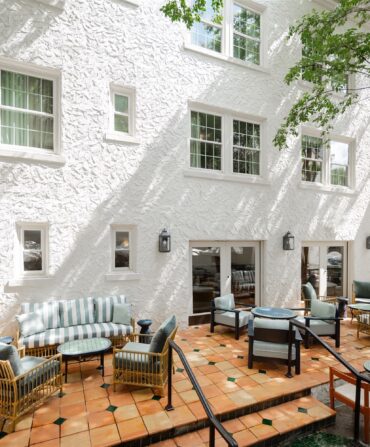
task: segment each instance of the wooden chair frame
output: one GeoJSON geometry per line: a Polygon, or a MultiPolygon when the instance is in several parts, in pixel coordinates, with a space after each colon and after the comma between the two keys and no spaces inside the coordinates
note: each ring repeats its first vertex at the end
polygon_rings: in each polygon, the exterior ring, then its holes
{"type": "MultiPolygon", "coordinates": [[[[42,347],[32,348],[25,348],[25,354],[31,356],[44,357],[48,357],[53,356],[57,354],[57,348],[60,344],[55,344],[53,345],[47,345],[42,347]]],[[[128,341],[133,341],[133,337],[131,337],[131,334],[124,334],[119,336],[103,337],[110,339],[113,347],[121,347],[125,345],[128,341]]],[[[19,349],[21,347],[19,344],[20,335],[19,330],[17,330],[16,337],[16,345],[19,349]]],[[[131,318],[131,326],[135,329],[135,319],[131,318]]]]}
{"type": "MultiPolygon", "coordinates": [[[[113,389],[115,392],[117,384],[134,385],[134,386],[155,388],[159,390],[161,396],[164,396],[164,391],[168,376],[168,363],[169,339],[174,340],[178,327],[176,327],[172,332],[166,341],[163,349],[161,353],[131,351],[113,348],[113,389]],[[118,366],[118,362],[115,361],[116,354],[123,352],[130,356],[130,360],[125,360],[128,364],[128,368],[123,367],[123,360],[122,367],[118,366]]],[[[154,334],[131,334],[134,342],[140,342],[144,339],[149,343],[154,334]]]]}
{"type": "MultiPolygon", "coordinates": [[[[255,306],[250,306],[242,308],[228,309],[221,308],[215,306],[214,300],[211,301],[211,311],[210,332],[214,334],[214,329],[216,325],[219,325],[232,328],[235,332],[235,339],[239,341],[240,334],[240,330],[248,327],[248,322],[246,325],[239,327],[239,320],[240,316],[239,315],[241,311],[249,311],[255,306]],[[222,313],[227,312],[231,312],[235,313],[235,326],[225,324],[221,323],[215,322],[215,316],[218,311],[222,313]]],[[[241,305],[241,303],[234,303],[237,305],[241,305]]]]}
{"type": "Polygon", "coordinates": [[[357,321],[357,338],[359,338],[359,336],[360,332],[365,334],[370,335],[370,312],[356,309],[351,309],[352,316],[352,320],[355,317],[357,321]],[[369,323],[364,320],[366,319],[360,317],[365,317],[368,316],[369,323]]]}
{"type": "MultiPolygon", "coordinates": [[[[8,421],[6,425],[9,432],[13,431],[15,427],[15,423],[17,419],[40,404],[57,391],[62,392],[62,354],[57,354],[47,359],[27,372],[21,375],[15,376],[9,361],[0,361],[0,416],[8,421]],[[41,377],[44,373],[47,379],[33,387],[35,376],[41,377]],[[52,362],[59,362],[59,371],[55,374],[50,373],[56,365],[51,366],[52,362]]],[[[25,348],[18,349],[21,357],[24,357],[25,348]]]]}
{"type": "MultiPolygon", "coordinates": [[[[343,372],[336,369],[337,368],[330,367],[329,372],[329,376],[330,380],[329,384],[330,402],[330,406],[334,411],[335,407],[335,399],[340,401],[354,410],[355,408],[355,402],[336,392],[334,385],[335,378],[341,379],[348,383],[356,386],[356,380],[355,376],[350,373],[343,372]]],[[[370,409],[369,402],[370,384],[365,383],[361,382],[361,390],[363,390],[364,396],[364,405],[360,405],[360,413],[362,413],[364,417],[364,439],[366,444],[369,444],[370,436],[369,438],[370,422],[370,409]]]]}

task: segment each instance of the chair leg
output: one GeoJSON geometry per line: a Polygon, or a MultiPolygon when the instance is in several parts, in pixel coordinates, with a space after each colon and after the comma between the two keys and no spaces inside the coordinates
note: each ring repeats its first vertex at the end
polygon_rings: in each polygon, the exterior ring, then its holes
{"type": "Polygon", "coordinates": [[[364,417],[364,440],[367,445],[369,444],[369,432],[370,426],[369,424],[370,420],[370,416],[369,412],[365,412],[364,417]]]}
{"type": "Polygon", "coordinates": [[[309,347],[309,334],[306,330],[304,338],[304,345],[305,349],[308,349],[309,347]]]}
{"type": "Polygon", "coordinates": [[[236,326],[235,329],[235,339],[238,340],[239,340],[239,334],[240,330],[239,326],[236,326]]]}

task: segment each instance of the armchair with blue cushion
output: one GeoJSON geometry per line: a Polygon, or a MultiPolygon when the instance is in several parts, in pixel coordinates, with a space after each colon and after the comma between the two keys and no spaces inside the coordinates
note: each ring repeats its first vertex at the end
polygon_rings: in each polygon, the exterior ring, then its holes
{"type": "Polygon", "coordinates": [[[215,298],[211,302],[211,315],[210,332],[213,333],[216,325],[221,325],[233,328],[235,331],[235,339],[238,340],[240,335],[240,330],[248,326],[248,322],[252,314],[246,310],[250,310],[251,306],[244,310],[235,307],[235,302],[233,293],[219,297],[215,298]]]}
{"type": "Polygon", "coordinates": [[[290,333],[288,320],[273,320],[262,318],[249,319],[248,330],[249,345],[248,358],[248,368],[253,369],[253,361],[256,359],[279,359],[285,361],[288,365],[288,372],[292,364],[294,364],[296,374],[300,374],[300,344],[302,339],[298,329],[292,329],[292,333],[290,333]],[[291,357],[289,360],[289,347],[290,337],[292,337],[292,346],[291,357]]]}
{"type": "Polygon", "coordinates": [[[46,359],[41,357],[24,356],[25,351],[24,347],[18,350],[13,346],[0,343],[0,416],[6,420],[7,431],[13,431],[18,418],[45,400],[57,391],[62,392],[62,378],[61,365],[62,355],[58,354],[46,359]]]}
{"type": "Polygon", "coordinates": [[[316,299],[320,301],[327,302],[335,304],[337,301],[337,297],[335,296],[317,296],[316,290],[315,289],[309,280],[306,284],[302,284],[302,299],[304,302],[304,306],[306,310],[305,313],[307,313],[311,308],[311,302],[316,299]]]}
{"type": "MultiPolygon", "coordinates": [[[[318,336],[329,336],[335,339],[335,345],[338,349],[340,346],[340,323],[341,319],[336,305],[331,303],[321,301],[317,299],[313,299],[311,302],[310,315],[300,316],[296,318],[297,321],[309,328],[318,336]]],[[[304,341],[305,348],[309,348],[309,333],[305,330],[304,341]]]]}
{"type": "Polygon", "coordinates": [[[355,304],[359,304],[361,303],[366,304],[370,304],[370,282],[358,281],[354,280],[353,282],[352,293],[352,303],[355,304]]]}

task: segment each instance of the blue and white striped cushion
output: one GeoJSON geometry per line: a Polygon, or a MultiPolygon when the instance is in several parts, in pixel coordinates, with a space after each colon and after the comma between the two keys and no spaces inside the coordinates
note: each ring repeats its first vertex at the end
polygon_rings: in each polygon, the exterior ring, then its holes
{"type": "Polygon", "coordinates": [[[34,312],[40,315],[44,323],[45,329],[54,329],[60,327],[59,308],[59,301],[48,301],[50,302],[36,303],[21,303],[21,314],[29,313],[34,312]]]}
{"type": "Polygon", "coordinates": [[[95,310],[95,321],[98,323],[111,322],[113,319],[113,305],[117,303],[125,303],[125,295],[119,295],[115,296],[102,297],[94,298],[95,310]]]}
{"type": "Polygon", "coordinates": [[[73,300],[68,300],[60,301],[60,311],[61,327],[65,327],[88,324],[94,323],[94,303],[92,297],[73,300]]]}
{"type": "Polygon", "coordinates": [[[47,330],[43,333],[35,334],[28,337],[20,338],[19,343],[27,348],[35,348],[58,344],[77,339],[82,339],[98,337],[107,337],[132,334],[134,327],[120,324],[108,323],[95,323],[93,324],[80,325],[47,330]]]}

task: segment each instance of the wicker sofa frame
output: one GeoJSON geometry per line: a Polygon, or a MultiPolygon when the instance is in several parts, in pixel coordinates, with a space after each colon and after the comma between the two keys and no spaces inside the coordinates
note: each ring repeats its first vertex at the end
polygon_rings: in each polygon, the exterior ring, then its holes
{"type": "MultiPolygon", "coordinates": [[[[47,359],[27,372],[21,375],[15,376],[9,361],[0,361],[0,417],[6,419],[5,429],[9,432],[14,431],[15,423],[17,419],[43,402],[53,394],[58,391],[62,392],[62,357],[60,353],[47,359]],[[41,376],[46,375],[46,380],[36,384],[36,386],[31,386],[38,374],[41,376]],[[49,366],[54,362],[59,362],[59,367],[56,374],[51,374],[53,367],[49,366]]],[[[24,357],[25,351],[24,347],[18,350],[20,357],[24,357]]]]}
{"type": "MultiPolygon", "coordinates": [[[[164,391],[168,376],[168,365],[169,339],[174,340],[178,327],[176,327],[167,339],[161,353],[147,352],[138,352],[125,350],[124,353],[130,355],[130,360],[126,360],[128,367],[124,368],[123,363],[121,368],[116,360],[116,354],[123,352],[121,349],[113,348],[113,389],[115,392],[117,384],[122,384],[154,388],[158,390],[160,395],[164,397],[164,391]]],[[[131,334],[132,341],[141,343],[144,339],[148,344],[153,334],[131,334]]]]}

